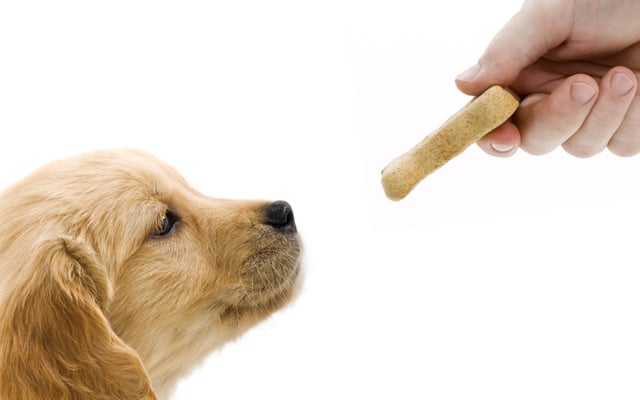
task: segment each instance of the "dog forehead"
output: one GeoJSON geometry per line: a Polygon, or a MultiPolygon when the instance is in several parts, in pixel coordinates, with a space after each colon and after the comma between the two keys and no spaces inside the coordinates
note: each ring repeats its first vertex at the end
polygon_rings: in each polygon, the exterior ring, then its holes
{"type": "Polygon", "coordinates": [[[60,166],[71,181],[80,179],[88,185],[97,185],[111,191],[115,186],[130,191],[137,188],[159,194],[177,186],[186,184],[186,182],[174,168],[150,154],[139,150],[129,149],[116,149],[114,150],[102,150],[84,154],[76,157],[60,161],[60,166]]]}
{"type": "MultiPolygon", "coordinates": [[[[107,172],[119,173],[125,175],[137,175],[148,176],[173,175],[178,173],[172,167],[150,154],[140,150],[128,149],[118,149],[116,150],[102,150],[78,156],[78,159],[86,165],[89,169],[96,165],[101,169],[107,172]]],[[[73,164],[74,158],[68,160],[73,164]]]]}
{"type": "Polygon", "coordinates": [[[67,216],[77,212],[87,215],[94,215],[132,210],[161,208],[179,193],[189,191],[187,183],[173,168],[147,153],[135,150],[102,150],[55,161],[40,168],[30,175],[4,190],[0,196],[0,206],[19,213],[26,203],[29,209],[39,213],[53,212],[57,209],[65,210],[67,216]]]}
{"type": "Polygon", "coordinates": [[[0,195],[0,208],[10,213],[17,214],[24,213],[25,207],[35,213],[53,218],[63,210],[64,215],[90,216],[94,218],[106,215],[123,214],[144,218],[148,213],[157,214],[170,205],[185,203],[187,198],[192,199],[196,193],[175,169],[146,152],[135,150],[102,150],[83,154],[49,163],[23,179],[2,191],[0,195]]]}

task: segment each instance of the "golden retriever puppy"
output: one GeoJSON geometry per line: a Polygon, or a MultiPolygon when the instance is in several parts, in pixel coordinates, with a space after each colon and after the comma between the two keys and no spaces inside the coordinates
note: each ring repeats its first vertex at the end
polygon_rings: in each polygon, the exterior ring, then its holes
{"type": "Polygon", "coordinates": [[[96,152],[49,164],[0,194],[2,225],[0,232],[0,399],[152,399],[169,397],[177,381],[212,350],[233,339],[290,301],[299,285],[301,247],[290,206],[286,202],[236,201],[206,197],[190,187],[174,169],[145,153],[129,150],[96,152]]]}

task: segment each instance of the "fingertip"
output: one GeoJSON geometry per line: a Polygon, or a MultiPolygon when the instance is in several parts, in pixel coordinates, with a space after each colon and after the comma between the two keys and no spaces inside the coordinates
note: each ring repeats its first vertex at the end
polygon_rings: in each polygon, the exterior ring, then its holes
{"type": "Polygon", "coordinates": [[[491,76],[491,73],[478,62],[459,74],[458,75],[455,80],[456,85],[463,93],[474,96],[478,96],[491,86],[497,84],[504,84],[501,80],[491,76]]]}
{"type": "Polygon", "coordinates": [[[477,143],[480,148],[488,154],[497,157],[509,157],[515,154],[520,144],[520,135],[517,127],[512,122],[508,121],[502,125],[486,135],[477,143]]]}
{"type": "Polygon", "coordinates": [[[478,94],[478,92],[476,91],[472,82],[464,81],[457,79],[456,78],[455,83],[457,88],[464,94],[473,96],[478,94]]]}
{"type": "Polygon", "coordinates": [[[560,90],[567,89],[568,97],[572,100],[584,105],[589,103],[596,98],[599,92],[599,84],[592,76],[580,73],[579,74],[575,74],[567,78],[566,84],[559,87],[560,90]]]}
{"type": "Polygon", "coordinates": [[[459,74],[456,78],[457,81],[464,82],[473,82],[475,79],[479,74],[481,70],[480,64],[476,63],[459,74]]]}
{"type": "Polygon", "coordinates": [[[465,94],[472,96],[477,96],[481,94],[488,86],[481,82],[474,80],[469,80],[461,79],[460,76],[464,74],[464,72],[455,78],[455,83],[458,89],[465,94]]]}
{"type": "Polygon", "coordinates": [[[480,62],[470,67],[458,75],[455,80],[456,85],[460,91],[468,95],[478,96],[490,87],[494,85],[499,85],[507,88],[513,81],[514,77],[508,74],[504,76],[502,68],[489,68],[485,67],[481,60],[480,62]]]}
{"type": "Polygon", "coordinates": [[[599,91],[598,83],[590,76],[581,74],[577,74],[569,78],[568,84],[561,87],[568,89],[566,96],[573,101],[581,105],[586,105],[595,100],[599,91]]]}
{"type": "Polygon", "coordinates": [[[633,92],[634,96],[637,92],[638,81],[635,73],[628,68],[622,66],[618,66],[611,69],[607,75],[609,78],[609,83],[612,93],[619,97],[625,97],[633,92]]]}

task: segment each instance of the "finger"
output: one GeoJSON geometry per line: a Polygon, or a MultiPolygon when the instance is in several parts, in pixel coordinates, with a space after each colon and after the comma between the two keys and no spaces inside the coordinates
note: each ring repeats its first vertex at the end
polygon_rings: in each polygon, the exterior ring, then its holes
{"type": "Polygon", "coordinates": [[[603,150],[621,125],[629,107],[635,95],[637,87],[637,81],[634,73],[625,67],[614,67],[603,78],[600,83],[599,95],[589,114],[580,128],[563,144],[563,148],[569,153],[577,157],[590,157],[603,150]]]}
{"type": "Polygon", "coordinates": [[[492,40],[477,64],[466,70],[457,77],[456,82],[459,89],[465,93],[473,95],[478,95],[490,85],[497,84],[508,86],[514,81],[522,69],[536,61],[551,49],[562,43],[568,36],[570,32],[572,19],[570,2],[549,2],[541,5],[535,2],[525,2],[522,8],[504,27],[492,40]]]}
{"type": "Polygon", "coordinates": [[[557,63],[544,59],[540,59],[533,64],[523,69],[519,75],[510,87],[517,93],[521,94],[542,93],[550,94],[562,84],[568,77],[579,73],[588,75],[594,78],[598,82],[612,68],[589,62],[571,62],[557,63]]]}
{"type": "Polygon", "coordinates": [[[629,107],[622,123],[608,144],[608,148],[613,154],[624,157],[628,157],[640,153],[640,92],[637,91],[629,107]]]}
{"type": "MultiPolygon", "coordinates": [[[[605,57],[601,58],[597,60],[598,63],[607,66],[612,67],[620,65],[624,65],[634,70],[640,70],[640,41],[620,51],[605,57]]],[[[611,52],[611,49],[608,51],[611,52]]]]}
{"type": "Polygon", "coordinates": [[[508,121],[485,136],[477,142],[478,145],[482,150],[491,155],[499,157],[509,157],[515,153],[520,144],[520,135],[518,129],[512,122],[508,121]]]}
{"type": "Polygon", "coordinates": [[[568,78],[555,90],[549,95],[544,94],[528,96],[522,103],[513,120],[520,132],[521,140],[520,148],[531,154],[540,155],[550,152],[562,144],[576,132],[584,122],[596,100],[598,91],[598,86],[594,79],[586,75],[578,74],[568,78]]]}

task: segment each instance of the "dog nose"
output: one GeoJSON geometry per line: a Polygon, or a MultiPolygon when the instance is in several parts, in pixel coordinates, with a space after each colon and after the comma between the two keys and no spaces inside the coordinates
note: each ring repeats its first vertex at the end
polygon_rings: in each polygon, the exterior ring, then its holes
{"type": "Polygon", "coordinates": [[[276,201],[266,206],[265,211],[265,223],[279,230],[286,231],[296,232],[296,227],[293,212],[290,204],[285,201],[276,201]]]}

